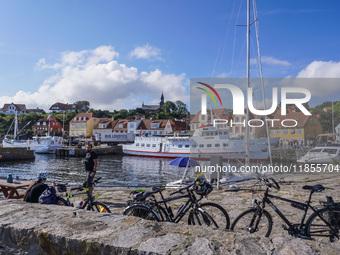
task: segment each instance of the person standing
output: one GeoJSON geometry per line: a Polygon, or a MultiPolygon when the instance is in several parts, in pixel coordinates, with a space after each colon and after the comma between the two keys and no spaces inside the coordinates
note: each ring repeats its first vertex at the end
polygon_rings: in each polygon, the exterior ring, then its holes
{"type": "Polygon", "coordinates": [[[98,157],[96,153],[92,150],[92,144],[88,143],[86,146],[86,151],[85,164],[86,176],[86,180],[85,182],[89,190],[90,195],[92,195],[93,191],[93,187],[94,179],[96,172],[98,164],[98,157]]]}

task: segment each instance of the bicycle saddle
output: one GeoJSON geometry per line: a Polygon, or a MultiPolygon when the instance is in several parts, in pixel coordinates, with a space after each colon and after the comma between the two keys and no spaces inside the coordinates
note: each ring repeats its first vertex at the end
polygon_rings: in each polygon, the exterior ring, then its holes
{"type": "Polygon", "coordinates": [[[301,188],[305,190],[310,190],[314,192],[320,192],[326,189],[322,186],[324,185],[318,184],[313,186],[305,185],[301,188]]]}

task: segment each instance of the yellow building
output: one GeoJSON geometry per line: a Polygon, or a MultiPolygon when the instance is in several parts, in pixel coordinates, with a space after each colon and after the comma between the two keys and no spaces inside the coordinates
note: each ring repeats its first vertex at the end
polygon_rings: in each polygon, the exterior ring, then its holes
{"type": "Polygon", "coordinates": [[[81,113],[77,115],[70,121],[69,134],[70,137],[79,137],[88,138],[92,137],[94,127],[98,124],[100,119],[96,117],[93,113],[81,113]]]}
{"type": "Polygon", "coordinates": [[[321,134],[323,131],[319,118],[314,114],[309,116],[305,115],[301,112],[291,112],[284,116],[279,112],[274,116],[273,121],[273,128],[271,122],[269,122],[270,132],[270,137],[281,137],[281,140],[287,140],[289,141],[296,140],[300,141],[301,140],[305,143],[309,139],[315,139],[317,135],[321,134]],[[282,123],[286,126],[293,126],[297,123],[296,127],[283,127],[282,123]]]}

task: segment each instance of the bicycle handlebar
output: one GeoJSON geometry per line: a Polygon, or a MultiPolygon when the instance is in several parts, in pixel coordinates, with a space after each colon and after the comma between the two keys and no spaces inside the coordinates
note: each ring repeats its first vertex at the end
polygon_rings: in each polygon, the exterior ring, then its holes
{"type": "Polygon", "coordinates": [[[183,190],[187,189],[187,190],[192,186],[193,186],[195,182],[193,182],[193,183],[188,185],[184,187],[179,189],[176,191],[172,193],[170,193],[170,197],[171,196],[178,193],[182,193],[183,190]]]}

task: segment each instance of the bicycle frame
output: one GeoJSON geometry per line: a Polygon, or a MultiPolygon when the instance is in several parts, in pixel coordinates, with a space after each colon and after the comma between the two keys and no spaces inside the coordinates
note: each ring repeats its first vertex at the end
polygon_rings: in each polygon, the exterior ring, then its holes
{"type": "Polygon", "coordinates": [[[75,193],[73,194],[68,194],[66,191],[66,196],[67,200],[66,200],[71,207],[70,197],[71,198],[75,196],[86,194],[87,196],[86,200],[85,198],[85,203],[83,203],[82,207],[81,205],[81,209],[82,209],[86,208],[87,204],[92,205],[92,201],[93,201],[92,197],[91,197],[89,192],[89,188],[84,188],[84,191],[75,193]]]}
{"type": "MultiPolygon", "coordinates": [[[[192,207],[198,203],[201,199],[197,199],[194,193],[188,189],[187,190],[188,194],[180,196],[173,197],[167,198],[165,199],[161,191],[161,189],[159,192],[161,196],[162,200],[158,202],[154,197],[154,207],[155,205],[160,212],[160,208],[159,204],[164,204],[166,213],[168,215],[165,215],[167,220],[171,222],[178,223],[192,207]],[[181,199],[183,198],[189,198],[180,208],[174,217],[171,214],[172,212],[170,208],[167,204],[169,202],[181,199]]],[[[163,221],[164,220],[161,214],[160,217],[163,221]]]]}
{"type": "Polygon", "coordinates": [[[293,234],[297,236],[302,233],[308,210],[310,209],[317,213],[320,218],[321,219],[326,223],[328,227],[333,230],[332,226],[324,219],[325,218],[316,211],[318,211],[315,207],[311,206],[311,198],[313,194],[311,191],[307,202],[305,203],[272,195],[267,192],[269,192],[269,188],[267,188],[264,194],[264,196],[262,200],[260,206],[260,203],[255,201],[257,208],[261,210],[260,212],[261,214],[262,215],[266,202],[279,216],[289,227],[288,231],[293,231],[293,234]],[[295,224],[291,223],[283,214],[272,202],[269,198],[277,199],[282,201],[291,203],[295,205],[296,206],[292,206],[295,207],[304,211],[304,213],[299,224],[298,228],[294,226],[295,224]],[[300,208],[297,207],[300,206],[300,208]],[[304,209],[301,208],[303,207],[304,209]]]}

